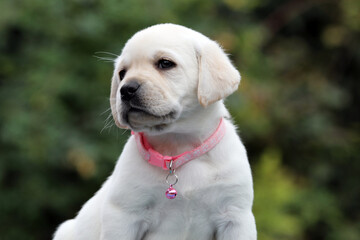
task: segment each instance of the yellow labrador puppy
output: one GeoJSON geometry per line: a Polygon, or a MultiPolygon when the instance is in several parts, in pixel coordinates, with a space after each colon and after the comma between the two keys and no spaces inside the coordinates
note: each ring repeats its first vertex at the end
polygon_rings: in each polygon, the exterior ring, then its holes
{"type": "Polygon", "coordinates": [[[237,239],[250,240],[256,239],[256,228],[252,211],[253,193],[252,176],[245,149],[237,134],[222,100],[236,90],[240,81],[240,75],[218,44],[201,34],[185,27],[172,24],[161,24],[150,27],[135,34],[126,44],[121,54],[116,60],[112,81],[110,102],[115,123],[121,128],[131,129],[133,134],[126,144],[113,173],[100,189],[82,208],[76,217],[63,223],[55,233],[54,240],[165,240],[172,239],[205,240],[214,239],[233,240],[237,239]]]}

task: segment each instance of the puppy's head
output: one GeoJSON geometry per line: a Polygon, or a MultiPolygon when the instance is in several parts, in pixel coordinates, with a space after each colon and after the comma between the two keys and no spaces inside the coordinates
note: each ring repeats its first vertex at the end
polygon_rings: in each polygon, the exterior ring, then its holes
{"type": "Polygon", "coordinates": [[[218,44],[201,34],[190,29],[175,24],[160,24],[145,29],[137,33],[127,42],[120,55],[116,60],[112,81],[110,101],[112,112],[115,122],[120,128],[130,128],[135,131],[160,132],[175,124],[179,119],[190,116],[192,111],[198,111],[200,104],[204,110],[206,106],[226,97],[236,90],[240,81],[240,75],[218,44]]]}

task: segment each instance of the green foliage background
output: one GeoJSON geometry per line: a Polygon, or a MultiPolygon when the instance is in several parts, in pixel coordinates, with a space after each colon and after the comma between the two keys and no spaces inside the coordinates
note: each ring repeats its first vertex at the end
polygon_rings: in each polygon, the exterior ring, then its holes
{"type": "Polygon", "coordinates": [[[179,0],[175,1],[87,0],[46,1],[42,0],[2,0],[0,4],[0,240],[50,239],[58,223],[74,216],[84,202],[92,196],[111,172],[129,133],[106,125],[109,106],[108,101],[112,64],[92,56],[113,57],[97,51],[103,51],[119,54],[126,40],[138,30],[157,23],[172,22],[191,27],[218,41],[223,45],[242,74],[240,89],[226,101],[239,128],[239,132],[247,148],[254,175],[255,193],[254,211],[260,240],[303,239],[360,240],[360,147],[359,127],[360,27],[360,2],[356,0],[327,1],[293,0],[179,0]]]}

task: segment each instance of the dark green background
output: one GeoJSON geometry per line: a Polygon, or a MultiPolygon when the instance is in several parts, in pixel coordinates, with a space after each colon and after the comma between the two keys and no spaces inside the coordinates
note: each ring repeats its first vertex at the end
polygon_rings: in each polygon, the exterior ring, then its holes
{"type": "Polygon", "coordinates": [[[108,54],[95,52],[103,51],[119,54],[126,40],[138,30],[157,23],[168,22],[181,24],[199,31],[221,43],[243,76],[238,92],[232,95],[226,102],[239,128],[239,133],[247,148],[254,175],[255,193],[254,211],[260,240],[304,239],[309,240],[360,240],[359,82],[360,72],[360,0],[325,1],[275,0],[179,0],[175,1],[89,0],[58,1],[42,0],[1,0],[0,5],[0,240],[49,239],[59,223],[74,216],[84,202],[89,199],[111,173],[129,133],[112,126],[112,119],[106,120],[109,114],[109,92],[113,63],[99,60],[94,55],[107,58],[114,58],[108,54]]]}

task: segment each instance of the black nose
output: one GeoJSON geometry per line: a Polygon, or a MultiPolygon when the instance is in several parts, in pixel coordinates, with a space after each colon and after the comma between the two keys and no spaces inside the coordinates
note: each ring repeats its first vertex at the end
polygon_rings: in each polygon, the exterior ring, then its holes
{"type": "Polygon", "coordinates": [[[124,101],[128,101],[133,97],[134,97],[136,93],[140,86],[140,84],[135,81],[130,81],[132,82],[127,83],[121,87],[120,91],[121,95],[121,99],[124,101]]]}

